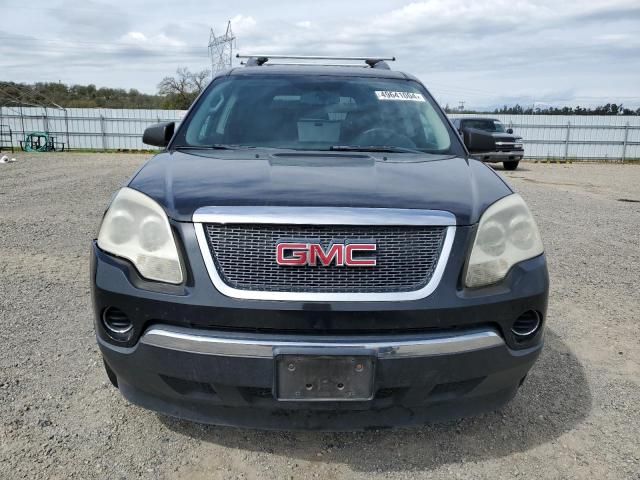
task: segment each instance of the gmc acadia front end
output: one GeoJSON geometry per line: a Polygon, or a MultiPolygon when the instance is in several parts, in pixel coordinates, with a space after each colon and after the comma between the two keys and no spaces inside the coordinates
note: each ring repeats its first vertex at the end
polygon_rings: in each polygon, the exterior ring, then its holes
{"type": "Polygon", "coordinates": [[[207,423],[274,429],[313,429],[346,430],[421,423],[469,415],[498,408],[513,397],[541,351],[549,281],[541,239],[536,224],[523,200],[489,167],[470,157],[459,136],[424,86],[414,78],[371,60],[370,68],[330,66],[267,66],[262,59],[217,76],[200,96],[176,131],[172,123],[155,125],[145,132],[145,142],[166,148],[144,165],[113,198],[92,248],[92,288],[97,338],[110,380],[130,402],[164,414],[207,423]]]}

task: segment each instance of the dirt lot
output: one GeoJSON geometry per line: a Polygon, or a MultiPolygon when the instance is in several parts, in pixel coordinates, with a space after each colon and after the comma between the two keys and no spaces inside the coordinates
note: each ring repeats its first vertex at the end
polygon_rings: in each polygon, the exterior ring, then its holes
{"type": "Polygon", "coordinates": [[[39,154],[31,156],[19,155],[16,164],[0,165],[0,478],[306,478],[537,478],[640,479],[640,202],[640,165],[563,165],[525,164],[515,172],[500,172],[528,200],[541,228],[549,259],[552,284],[546,349],[516,399],[502,411],[471,419],[411,429],[348,434],[270,433],[204,426],[168,419],[128,404],[106,381],[91,324],[88,273],[89,242],[96,234],[100,216],[112,193],[148,157],[140,155],[39,154]]]}

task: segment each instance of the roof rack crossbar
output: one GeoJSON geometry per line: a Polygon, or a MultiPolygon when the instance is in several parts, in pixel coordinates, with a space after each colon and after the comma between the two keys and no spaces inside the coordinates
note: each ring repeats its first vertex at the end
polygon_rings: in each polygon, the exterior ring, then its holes
{"type": "MultiPolygon", "coordinates": [[[[308,63],[294,62],[280,63],[270,62],[263,65],[266,66],[306,66],[341,67],[364,68],[370,68],[367,64],[339,63],[308,63]]],[[[246,66],[250,66],[252,65],[248,62],[243,61],[239,64],[246,66]]]]}
{"type": "MultiPolygon", "coordinates": [[[[294,55],[277,55],[240,54],[238,53],[235,58],[245,58],[248,60],[243,63],[247,66],[262,66],[271,59],[280,60],[309,60],[313,61],[318,60],[343,61],[364,61],[370,68],[375,68],[390,69],[386,61],[395,61],[396,57],[383,57],[335,56],[294,55]]],[[[312,63],[286,63],[286,65],[321,65],[312,63]]],[[[324,65],[325,66],[358,66],[350,64],[343,65],[331,64],[324,65]]]]}
{"type": "Polygon", "coordinates": [[[237,53],[236,58],[259,58],[259,57],[271,59],[295,59],[318,60],[333,60],[356,61],[378,60],[381,61],[395,61],[396,57],[357,56],[350,57],[348,56],[343,57],[341,56],[322,56],[300,55],[285,55],[241,54],[237,53]]]}

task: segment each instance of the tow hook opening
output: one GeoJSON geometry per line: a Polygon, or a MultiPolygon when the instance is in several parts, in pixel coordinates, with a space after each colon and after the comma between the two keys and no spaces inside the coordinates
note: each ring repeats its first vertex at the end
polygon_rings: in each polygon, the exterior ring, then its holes
{"type": "Polygon", "coordinates": [[[538,331],[542,323],[541,314],[534,310],[529,310],[518,317],[514,322],[511,329],[512,332],[518,341],[526,340],[534,336],[538,331]]]}
{"type": "Polygon", "coordinates": [[[116,340],[123,341],[128,341],[131,337],[133,333],[133,325],[127,314],[115,307],[108,307],[103,311],[102,318],[102,322],[108,334],[116,340]]]}

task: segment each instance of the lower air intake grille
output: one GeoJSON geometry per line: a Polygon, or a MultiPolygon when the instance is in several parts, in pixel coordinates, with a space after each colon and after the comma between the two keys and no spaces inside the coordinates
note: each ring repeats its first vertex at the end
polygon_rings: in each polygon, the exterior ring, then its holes
{"type": "Polygon", "coordinates": [[[307,225],[229,224],[204,224],[209,248],[220,277],[230,287],[243,290],[281,292],[362,293],[391,292],[407,292],[421,289],[429,282],[438,262],[446,233],[446,227],[438,226],[355,226],[307,225]],[[282,240],[289,241],[293,240],[319,243],[326,249],[333,243],[373,242],[377,244],[376,267],[313,266],[281,266],[276,263],[276,244],[282,240]]]}

